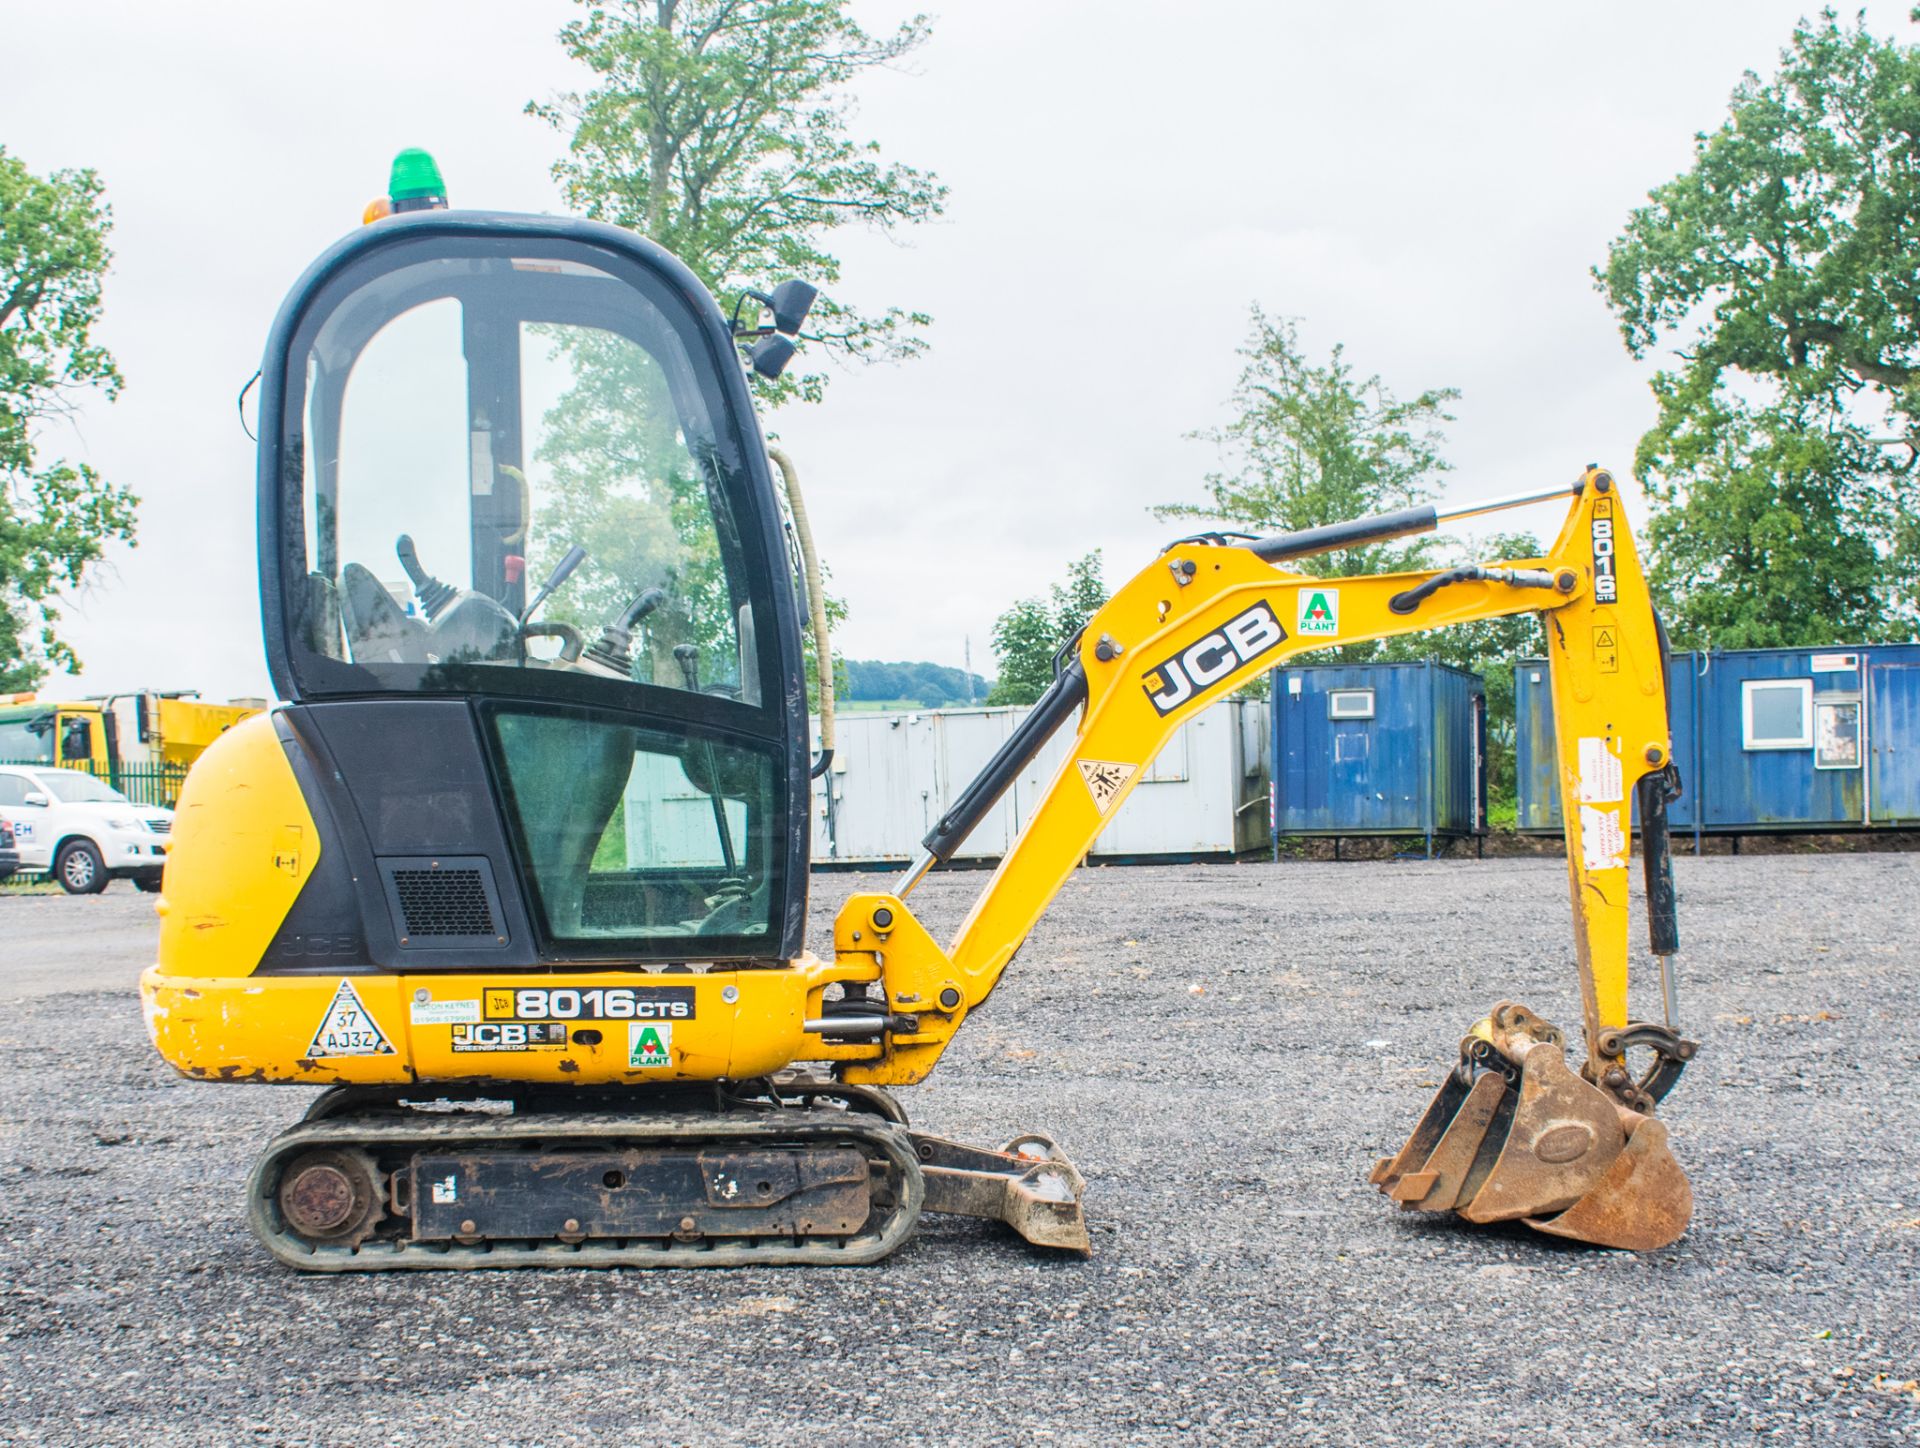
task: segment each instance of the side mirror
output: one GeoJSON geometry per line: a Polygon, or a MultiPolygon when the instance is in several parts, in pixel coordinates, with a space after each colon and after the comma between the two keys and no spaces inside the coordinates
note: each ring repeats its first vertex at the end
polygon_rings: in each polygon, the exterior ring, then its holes
{"type": "Polygon", "coordinates": [[[817,287],[800,279],[789,279],[776,286],[768,299],[774,318],[774,325],[777,331],[791,336],[798,333],[817,297],[817,287]]]}
{"type": "Polygon", "coordinates": [[[49,798],[45,793],[37,792],[29,792],[24,795],[22,802],[25,806],[34,807],[49,807],[49,798]]]}
{"type": "Polygon", "coordinates": [[[760,339],[748,351],[749,361],[754,371],[765,378],[776,379],[780,376],[797,351],[796,345],[788,338],[779,334],[760,339]]]}

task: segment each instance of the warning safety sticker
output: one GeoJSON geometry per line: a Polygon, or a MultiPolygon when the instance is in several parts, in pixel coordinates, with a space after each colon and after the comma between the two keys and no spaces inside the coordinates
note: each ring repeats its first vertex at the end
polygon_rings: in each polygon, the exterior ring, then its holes
{"type": "Polygon", "coordinates": [[[1581,832],[1584,866],[1586,870],[1593,871],[1625,867],[1627,843],[1618,808],[1598,808],[1583,804],[1580,808],[1581,832]]]}
{"type": "Polygon", "coordinates": [[[1078,760],[1078,766],[1100,815],[1105,815],[1137,771],[1137,766],[1123,763],[1091,760],[1078,760]]]}
{"type": "Polygon", "coordinates": [[[1622,764],[1605,737],[1583,736],[1578,739],[1579,798],[1584,804],[1619,803],[1624,797],[1622,764]]]}
{"type": "Polygon", "coordinates": [[[672,1062],[671,1052],[672,1024],[663,1022],[635,1022],[629,1025],[629,1067],[651,1067],[670,1066],[672,1062]]]}
{"type": "Polygon", "coordinates": [[[1618,673],[1618,627],[1612,624],[1595,625],[1592,630],[1594,664],[1598,673],[1618,673]]]}
{"type": "Polygon", "coordinates": [[[382,1031],[350,980],[342,979],[306,1053],[311,1058],[393,1054],[395,1048],[382,1031]]]}

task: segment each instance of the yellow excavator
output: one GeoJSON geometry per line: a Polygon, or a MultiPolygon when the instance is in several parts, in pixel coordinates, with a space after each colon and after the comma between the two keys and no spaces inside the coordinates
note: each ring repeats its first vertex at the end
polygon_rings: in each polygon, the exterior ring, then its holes
{"type": "Polygon", "coordinates": [[[1655,1108],[1695,1050],[1677,1031],[1670,964],[1678,944],[1664,810],[1678,782],[1671,763],[1662,640],[1613,478],[1590,466],[1572,484],[1449,514],[1428,506],[1273,537],[1184,537],[1119,589],[1062,657],[1051,688],[933,830],[892,890],[855,894],[838,913],[830,959],[805,948],[811,780],[829,761],[810,752],[802,549],[754,414],[743,365],[774,376],[794,353],[814,290],[794,281],[723,311],[684,265],[641,236],[588,221],[453,210],[425,153],[403,153],[379,218],[327,251],[295,285],[273,326],[262,369],[258,535],[265,645],[282,706],[233,727],[197,762],[181,798],[161,896],[158,962],[141,979],[146,1023],[159,1053],[195,1080],[331,1086],[259,1158],[246,1191],[249,1222],[278,1259],[303,1270],[864,1263],[888,1256],[928,1210],[1001,1220],[1038,1246],[1087,1252],[1082,1176],[1048,1137],[1029,1134],[993,1151],[913,1130],[890,1089],[923,1080],[972,1013],[983,1008],[1050,900],[1182,721],[1300,652],[1528,611],[1544,617],[1558,742],[1585,1050],[1571,1066],[1558,1028],[1508,1002],[1468,1029],[1456,1064],[1405,1146],[1373,1178],[1399,1206],[1643,1250],[1684,1232],[1692,1200],[1655,1108]],[[1301,558],[1423,531],[1468,513],[1562,497],[1567,517],[1546,556],[1386,576],[1318,578],[1291,569],[1301,558]],[[908,902],[1054,734],[1072,736],[1064,765],[950,944],[931,937],[908,902]],[[1658,1023],[1629,1013],[1628,866],[1636,796],[1664,1006],[1658,1023]]]}

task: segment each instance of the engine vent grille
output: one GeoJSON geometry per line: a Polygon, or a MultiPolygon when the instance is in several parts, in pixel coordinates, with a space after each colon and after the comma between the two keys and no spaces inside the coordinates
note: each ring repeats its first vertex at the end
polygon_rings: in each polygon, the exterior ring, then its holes
{"type": "Polygon", "coordinates": [[[494,923],[478,869],[432,870],[408,869],[394,871],[393,878],[408,936],[470,936],[494,933],[494,923]]]}
{"type": "Polygon", "coordinates": [[[484,858],[410,859],[383,859],[380,863],[395,927],[403,947],[420,948],[505,943],[499,903],[488,861],[484,858]]]}

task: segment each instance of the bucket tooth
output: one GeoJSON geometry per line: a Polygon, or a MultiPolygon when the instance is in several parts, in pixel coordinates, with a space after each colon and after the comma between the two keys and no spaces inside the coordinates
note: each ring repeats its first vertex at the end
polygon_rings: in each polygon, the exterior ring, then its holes
{"type": "Polygon", "coordinates": [[[1457,1072],[1441,1087],[1404,1148],[1395,1158],[1378,1163],[1372,1176],[1373,1183],[1404,1208],[1431,1211],[1453,1208],[1481,1151],[1507,1089],[1499,1073],[1487,1072],[1478,1075],[1469,1089],[1460,1087],[1457,1072]]]}
{"type": "Polygon", "coordinates": [[[1672,1244],[1687,1230],[1693,1205],[1690,1183],[1670,1150],[1666,1125],[1655,1118],[1625,1112],[1627,1142],[1597,1186],[1579,1201],[1549,1219],[1529,1218],[1527,1224],[1539,1231],[1600,1246],[1636,1251],[1650,1251],[1672,1244]]]}
{"type": "Polygon", "coordinates": [[[1388,1192],[1399,1177],[1410,1171],[1418,1170],[1430,1155],[1468,1093],[1467,1071],[1464,1066],[1448,1074],[1405,1143],[1395,1157],[1378,1159],[1369,1176],[1369,1182],[1388,1192]]]}
{"type": "Polygon", "coordinates": [[[1614,1100],[1567,1067],[1561,1047],[1542,1041],[1527,1049],[1521,1063],[1521,1082],[1512,1120],[1490,1171],[1457,1208],[1467,1220],[1482,1224],[1565,1212],[1599,1184],[1621,1152],[1626,1138],[1614,1100]]]}

